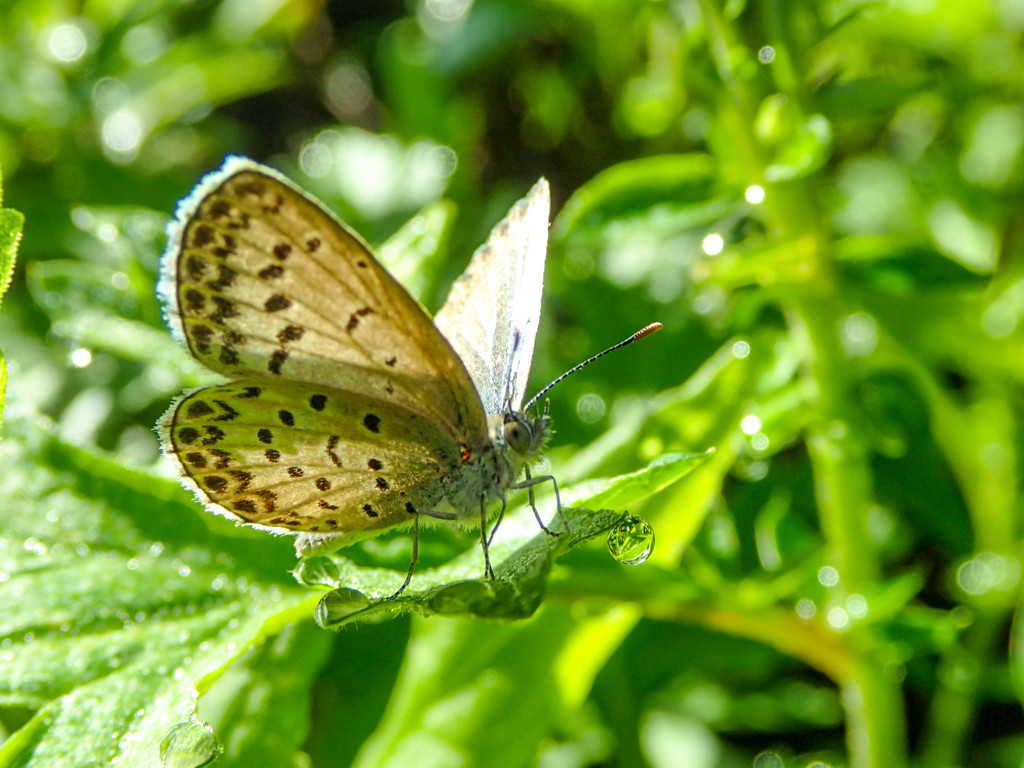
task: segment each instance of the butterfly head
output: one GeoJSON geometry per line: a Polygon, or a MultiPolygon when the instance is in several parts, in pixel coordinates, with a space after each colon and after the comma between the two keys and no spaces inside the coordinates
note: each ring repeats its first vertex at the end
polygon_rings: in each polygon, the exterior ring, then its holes
{"type": "Polygon", "coordinates": [[[551,434],[551,422],[546,408],[544,414],[532,417],[523,412],[518,412],[510,410],[505,413],[502,432],[505,445],[515,454],[526,462],[531,462],[539,456],[551,434]]]}

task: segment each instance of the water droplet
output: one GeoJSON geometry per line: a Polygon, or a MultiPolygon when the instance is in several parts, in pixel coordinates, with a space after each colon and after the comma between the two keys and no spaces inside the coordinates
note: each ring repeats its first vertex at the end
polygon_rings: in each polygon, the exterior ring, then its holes
{"type": "Polygon", "coordinates": [[[364,594],[356,590],[348,588],[339,588],[325,594],[318,603],[314,613],[314,618],[318,625],[325,629],[337,628],[346,621],[349,616],[370,606],[370,601],[364,594]]]}
{"type": "Polygon", "coordinates": [[[752,204],[759,204],[763,202],[766,196],[765,189],[759,185],[751,185],[746,188],[744,196],[747,201],[752,204]]]}
{"type": "Polygon", "coordinates": [[[608,549],[613,558],[620,563],[626,565],[639,565],[645,562],[653,551],[655,542],[655,535],[652,526],[645,520],[638,516],[626,513],[621,520],[609,533],[607,540],[608,549]]]}
{"type": "Polygon", "coordinates": [[[845,609],[838,607],[834,607],[829,609],[826,615],[826,620],[833,629],[840,631],[848,629],[850,624],[850,617],[848,613],[845,609]]]}
{"type": "Polygon", "coordinates": [[[718,255],[723,251],[725,242],[722,236],[716,233],[711,233],[704,238],[701,246],[704,252],[708,255],[718,255]]]}
{"type": "Polygon", "coordinates": [[[784,761],[777,753],[766,751],[759,754],[755,759],[753,764],[755,768],[784,768],[784,761]]]}
{"type": "Polygon", "coordinates": [[[340,572],[338,567],[331,558],[324,556],[314,556],[302,560],[292,572],[299,582],[309,587],[320,586],[335,588],[340,584],[340,572]]]}
{"type": "Polygon", "coordinates": [[[818,576],[818,580],[823,586],[830,587],[835,587],[839,582],[839,574],[838,570],[831,566],[826,565],[819,569],[818,576]]]}
{"type": "Polygon", "coordinates": [[[216,739],[212,729],[207,723],[192,720],[180,723],[171,728],[160,744],[160,757],[163,768],[198,768],[209,763],[221,754],[222,748],[216,739]]]}
{"type": "Polygon", "coordinates": [[[796,612],[801,619],[811,619],[817,614],[817,607],[814,602],[805,598],[798,601],[796,605],[796,612]]]}

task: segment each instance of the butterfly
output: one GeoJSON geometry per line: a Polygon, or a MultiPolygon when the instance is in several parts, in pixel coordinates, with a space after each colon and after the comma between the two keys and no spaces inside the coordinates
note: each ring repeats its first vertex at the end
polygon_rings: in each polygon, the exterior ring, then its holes
{"type": "Polygon", "coordinates": [[[170,329],[202,364],[227,378],[227,383],[188,391],[174,401],[156,426],[163,452],[174,462],[182,481],[210,511],[265,531],[294,534],[299,555],[325,552],[400,526],[413,526],[413,559],[398,595],[408,586],[416,564],[420,518],[479,523],[486,575],[492,577],[488,508],[497,501],[503,515],[508,491],[527,487],[535,515],[546,532],[532,497],[535,484],[553,483],[558,513],[562,515],[555,478],[530,476],[529,467],[540,455],[552,431],[549,415],[521,408],[539,322],[550,205],[549,185],[542,178],[492,231],[433,319],[372,255],[366,244],[323,205],[277,172],[241,157],[230,157],[181,201],[170,225],[158,288],[170,329]]]}

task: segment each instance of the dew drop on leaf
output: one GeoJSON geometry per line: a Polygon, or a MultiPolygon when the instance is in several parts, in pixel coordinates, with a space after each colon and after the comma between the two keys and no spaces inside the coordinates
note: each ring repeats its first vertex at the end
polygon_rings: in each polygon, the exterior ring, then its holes
{"type": "Polygon", "coordinates": [[[312,587],[319,586],[334,588],[338,586],[341,576],[337,565],[331,558],[323,556],[313,556],[315,557],[304,558],[298,565],[293,572],[297,580],[304,585],[312,587]]]}
{"type": "Polygon", "coordinates": [[[171,728],[160,744],[160,753],[161,763],[164,768],[197,768],[208,764],[221,754],[222,748],[217,741],[212,729],[207,723],[192,720],[180,723],[171,728]]]}
{"type": "Polygon", "coordinates": [[[616,561],[625,565],[639,565],[645,562],[653,551],[655,542],[655,535],[652,526],[645,520],[639,516],[626,513],[621,520],[609,533],[607,540],[608,551],[616,561]]]}
{"type": "Polygon", "coordinates": [[[332,629],[338,627],[349,615],[367,608],[370,604],[369,599],[362,593],[356,590],[348,588],[340,588],[331,591],[322,597],[314,611],[314,618],[318,625],[325,629],[332,629]]]}

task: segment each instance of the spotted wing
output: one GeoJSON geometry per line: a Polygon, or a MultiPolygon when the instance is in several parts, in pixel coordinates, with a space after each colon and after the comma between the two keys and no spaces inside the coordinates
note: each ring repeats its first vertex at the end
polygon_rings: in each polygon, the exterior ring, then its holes
{"type": "Polygon", "coordinates": [[[526,389],[540,315],[550,204],[548,183],[542,178],[493,230],[485,244],[476,251],[466,271],[454,284],[446,302],[435,317],[436,325],[451,343],[469,371],[487,414],[503,414],[509,407],[518,411],[526,389]]]}
{"type": "Polygon", "coordinates": [[[461,361],[418,303],[385,271],[362,242],[320,204],[274,172],[243,158],[229,158],[220,170],[206,177],[181,204],[169,229],[169,243],[162,262],[160,288],[170,326],[204,365],[231,378],[263,378],[323,385],[408,410],[438,422],[449,433],[475,444],[486,436],[486,420],[474,385],[461,361]]]}
{"type": "Polygon", "coordinates": [[[442,498],[441,479],[460,464],[460,448],[442,426],[428,417],[354,392],[263,377],[246,379],[190,392],[175,401],[158,424],[163,451],[175,461],[185,483],[212,512],[278,533],[344,534],[337,543],[344,544],[411,520],[414,508],[433,509],[442,498]]]}

